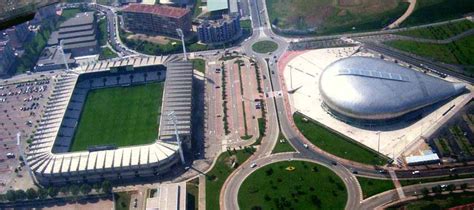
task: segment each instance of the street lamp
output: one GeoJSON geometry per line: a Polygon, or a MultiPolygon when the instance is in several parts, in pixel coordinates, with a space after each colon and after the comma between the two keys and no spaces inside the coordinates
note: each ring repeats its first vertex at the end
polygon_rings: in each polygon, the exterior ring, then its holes
{"type": "Polygon", "coordinates": [[[381,131],[377,131],[378,137],[378,150],[377,150],[380,154],[380,137],[381,131]]]}
{"type": "Polygon", "coordinates": [[[178,28],[177,27],[176,31],[178,35],[179,36],[180,36],[182,44],[184,57],[184,60],[187,61],[187,54],[185,46],[184,35],[182,29],[178,28]]]}
{"type": "Polygon", "coordinates": [[[168,115],[168,119],[173,122],[175,133],[176,138],[178,145],[179,152],[182,164],[184,165],[185,163],[184,154],[182,148],[182,143],[179,137],[178,131],[177,128],[177,119],[174,111],[171,111],[168,115]]]}
{"type": "Polygon", "coordinates": [[[25,156],[24,157],[24,152],[20,142],[21,133],[19,131],[16,136],[17,138],[17,146],[19,150],[19,154],[22,159],[24,162],[30,176],[34,183],[37,183],[36,179],[32,172],[29,164],[25,156]]]}
{"type": "Polygon", "coordinates": [[[58,47],[62,54],[62,58],[64,63],[66,67],[66,71],[69,71],[69,67],[66,59],[65,54],[63,47],[64,43],[62,42],[65,40],[60,40],[59,46],[58,47]]]}

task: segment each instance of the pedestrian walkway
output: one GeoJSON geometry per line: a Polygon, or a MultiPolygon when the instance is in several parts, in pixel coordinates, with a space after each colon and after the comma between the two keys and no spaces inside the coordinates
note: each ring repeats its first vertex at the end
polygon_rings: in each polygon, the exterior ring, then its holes
{"type": "Polygon", "coordinates": [[[199,175],[199,187],[198,198],[199,196],[198,205],[198,209],[203,210],[207,209],[206,208],[206,177],[204,174],[200,174],[202,175],[199,175]]]}
{"type": "Polygon", "coordinates": [[[404,193],[401,185],[398,179],[394,170],[392,169],[390,169],[388,170],[392,180],[396,188],[399,198],[399,199],[403,199],[405,198],[405,194],[404,193]]]}

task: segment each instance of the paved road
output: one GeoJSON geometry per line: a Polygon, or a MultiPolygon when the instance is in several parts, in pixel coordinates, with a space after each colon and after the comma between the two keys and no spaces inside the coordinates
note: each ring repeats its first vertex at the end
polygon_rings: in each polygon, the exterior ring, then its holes
{"type": "MultiPolygon", "coordinates": [[[[360,174],[371,177],[389,178],[388,174],[378,172],[376,167],[356,163],[341,159],[325,152],[314,146],[306,148],[302,144],[312,145],[294,128],[284,97],[270,97],[266,101],[268,115],[267,133],[256,153],[252,156],[235,171],[231,175],[226,181],[221,192],[220,207],[227,210],[238,209],[237,197],[240,185],[253,170],[249,165],[254,162],[260,166],[291,158],[312,161],[327,166],[343,179],[349,194],[347,209],[359,209],[361,198],[360,187],[351,171],[356,171],[360,174]],[[280,130],[298,152],[291,153],[271,155],[271,151],[276,143],[280,130]]],[[[261,67],[262,73],[267,79],[263,80],[265,93],[282,90],[281,78],[278,73],[277,66],[275,62],[287,49],[291,39],[286,38],[275,35],[271,30],[264,0],[249,0],[248,5],[253,27],[253,36],[239,46],[227,49],[240,51],[255,59],[261,67]],[[279,48],[271,54],[259,54],[252,51],[251,47],[253,43],[263,40],[272,40],[278,44],[279,48]]],[[[123,46],[118,37],[117,18],[112,7],[97,6],[106,12],[109,23],[111,45],[125,56],[137,54],[123,46]]],[[[420,177],[445,175],[452,173],[447,169],[421,171],[420,177]]],[[[377,205],[385,200],[397,199],[389,194],[385,197],[381,197],[380,201],[371,201],[369,205],[377,205]]],[[[310,38],[303,40],[322,40],[330,38],[340,38],[348,35],[336,35],[324,37],[310,38]]],[[[398,177],[412,177],[411,171],[396,171],[398,177]]],[[[214,55],[218,50],[212,50],[196,53],[204,56],[214,55]]],[[[388,32],[360,33],[356,36],[364,36],[388,32]]],[[[393,57],[395,53],[382,49],[382,53],[386,53],[393,57]]],[[[472,171],[472,168],[458,169],[457,173],[464,171],[472,171]]],[[[430,64],[429,68],[441,69],[434,64],[430,64]]],[[[401,59],[410,61],[410,59],[399,55],[401,59]]],[[[420,60],[412,60],[415,66],[420,60]]],[[[179,58],[181,54],[169,55],[179,58]]]]}
{"type": "Polygon", "coordinates": [[[399,27],[400,24],[404,21],[412,14],[415,9],[415,8],[417,1],[415,0],[408,0],[409,6],[405,13],[395,21],[387,27],[387,28],[391,29],[399,27]]]}
{"type": "MultiPolygon", "coordinates": [[[[277,98],[268,98],[267,100],[270,125],[269,135],[262,140],[262,145],[251,158],[238,169],[232,173],[223,186],[221,193],[220,205],[221,209],[231,210],[238,209],[237,197],[240,185],[253,170],[249,165],[255,163],[260,166],[272,163],[278,161],[288,160],[289,158],[315,161],[316,162],[329,167],[343,179],[346,185],[349,195],[348,201],[346,209],[359,209],[362,196],[357,181],[352,181],[354,177],[351,171],[356,171],[361,175],[372,177],[385,178],[389,178],[388,173],[380,173],[378,168],[341,159],[325,152],[313,146],[307,149],[302,145],[306,144],[311,145],[293,126],[292,117],[287,115],[288,111],[283,97],[277,98]],[[292,153],[271,155],[271,151],[276,142],[276,138],[278,135],[278,128],[295,148],[298,153],[292,153]]],[[[277,91],[282,89],[278,72],[276,65],[267,65],[266,58],[271,62],[267,63],[274,63],[274,57],[279,58],[286,50],[288,46],[288,39],[279,37],[272,32],[268,23],[268,16],[266,13],[264,0],[250,1],[249,3],[252,22],[254,30],[253,36],[247,41],[242,44],[242,51],[257,60],[262,68],[262,72],[268,79],[264,81],[264,91],[267,92],[277,91]],[[252,44],[262,40],[273,40],[279,44],[279,49],[270,55],[254,53],[251,48],[252,44]]],[[[422,171],[417,177],[441,176],[452,173],[449,169],[441,169],[422,171]]],[[[412,170],[404,171],[400,170],[395,173],[401,178],[413,178],[412,170]]],[[[458,173],[472,171],[472,168],[463,168],[456,171],[458,173]]],[[[391,197],[388,194],[386,198],[398,199],[398,197],[391,197]]],[[[366,205],[377,204],[376,202],[370,202],[366,205]]]]}

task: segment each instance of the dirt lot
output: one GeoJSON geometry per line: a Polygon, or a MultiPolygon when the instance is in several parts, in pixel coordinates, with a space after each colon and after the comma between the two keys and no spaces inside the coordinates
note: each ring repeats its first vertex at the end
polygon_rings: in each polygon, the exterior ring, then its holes
{"type": "Polygon", "coordinates": [[[135,34],[127,37],[127,39],[133,40],[137,40],[146,41],[157,44],[165,45],[169,43],[171,40],[165,37],[161,36],[149,36],[141,34],[135,34]]]}

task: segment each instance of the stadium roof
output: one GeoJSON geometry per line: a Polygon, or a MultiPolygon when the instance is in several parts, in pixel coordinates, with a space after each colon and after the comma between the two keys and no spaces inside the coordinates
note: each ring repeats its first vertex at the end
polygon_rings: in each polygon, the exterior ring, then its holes
{"type": "Polygon", "coordinates": [[[173,122],[168,119],[167,115],[174,111],[176,116],[178,133],[184,135],[190,135],[191,133],[192,88],[193,74],[193,67],[192,62],[175,62],[167,65],[167,70],[165,84],[165,91],[163,101],[161,122],[160,123],[160,132],[159,130],[160,139],[164,137],[166,138],[175,134],[175,130],[173,122]]]}
{"type": "Polygon", "coordinates": [[[229,8],[228,0],[208,0],[207,3],[207,8],[209,12],[217,11],[227,9],[229,8]]]}
{"type": "Polygon", "coordinates": [[[185,15],[191,11],[188,9],[181,8],[168,6],[158,5],[153,5],[135,4],[131,4],[122,10],[124,12],[145,13],[152,14],[169,17],[175,18],[179,18],[185,15]]]}
{"type": "Polygon", "coordinates": [[[320,92],[325,104],[333,111],[347,117],[362,120],[386,120],[398,117],[408,113],[433,104],[459,94],[465,90],[465,84],[451,83],[401,66],[397,64],[379,59],[366,57],[350,57],[335,62],[328,66],[320,76],[319,86],[320,92]]]}

